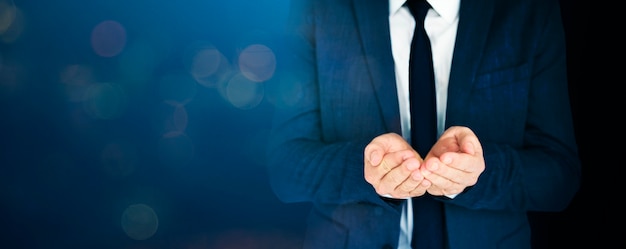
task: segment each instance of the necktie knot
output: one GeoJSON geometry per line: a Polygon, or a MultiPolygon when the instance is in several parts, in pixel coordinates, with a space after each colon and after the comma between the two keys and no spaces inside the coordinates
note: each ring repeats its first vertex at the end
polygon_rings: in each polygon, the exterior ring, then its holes
{"type": "Polygon", "coordinates": [[[428,11],[431,7],[431,5],[425,0],[407,0],[406,4],[410,11],[414,17],[415,20],[423,25],[423,22],[428,11]]]}

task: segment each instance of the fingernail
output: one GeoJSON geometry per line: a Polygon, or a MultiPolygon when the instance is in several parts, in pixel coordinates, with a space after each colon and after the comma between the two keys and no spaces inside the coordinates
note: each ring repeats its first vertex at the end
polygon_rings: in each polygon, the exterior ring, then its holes
{"type": "Polygon", "coordinates": [[[379,164],[381,159],[380,152],[376,151],[375,151],[371,153],[370,159],[370,163],[375,166],[379,164]]]}
{"type": "Polygon", "coordinates": [[[474,155],[473,154],[475,153],[475,149],[473,148],[475,148],[473,143],[469,142],[468,145],[469,143],[469,147],[467,146],[466,145],[467,149],[466,153],[474,155]]]}
{"type": "Polygon", "coordinates": [[[419,181],[423,180],[423,175],[419,172],[421,171],[416,171],[412,173],[412,178],[417,181],[419,181]]]}
{"type": "Polygon", "coordinates": [[[427,166],[428,170],[432,171],[436,171],[438,168],[438,163],[433,163],[427,166]]]}
{"type": "Polygon", "coordinates": [[[412,171],[413,170],[418,169],[419,167],[419,163],[417,162],[410,162],[408,163],[407,164],[407,169],[412,171]]]}

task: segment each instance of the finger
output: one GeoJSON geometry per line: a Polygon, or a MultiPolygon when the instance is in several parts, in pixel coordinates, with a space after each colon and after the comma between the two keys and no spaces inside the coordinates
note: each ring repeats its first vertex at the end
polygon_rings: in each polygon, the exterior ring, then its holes
{"type": "Polygon", "coordinates": [[[434,185],[430,187],[427,190],[428,193],[434,196],[441,196],[445,195],[443,190],[438,187],[439,186],[434,185]]]}
{"type": "Polygon", "coordinates": [[[476,144],[480,145],[479,141],[478,141],[474,139],[466,139],[471,141],[462,141],[461,151],[468,154],[473,155],[475,155],[477,152],[482,154],[481,148],[482,147],[474,145],[476,144]]]}
{"type": "MultiPolygon", "coordinates": [[[[437,158],[431,158],[424,162],[422,168],[421,166],[420,171],[424,176],[424,177],[433,181],[433,184],[436,184],[436,182],[432,180],[436,178],[441,178],[450,181],[454,181],[460,178],[463,174],[467,174],[462,171],[450,166],[437,158]]],[[[459,154],[457,153],[449,153],[452,154],[459,154]]]]}
{"type": "MultiPolygon", "coordinates": [[[[443,195],[458,194],[462,192],[466,187],[474,185],[477,181],[478,177],[481,173],[463,171],[435,159],[431,159],[422,167],[420,169],[425,178],[431,181],[434,186],[428,189],[429,193],[437,195],[438,194],[443,195]]],[[[452,154],[456,154],[460,155],[459,158],[464,157],[473,157],[463,153],[449,153],[452,154]]]]}
{"type": "Polygon", "coordinates": [[[410,173],[401,172],[403,167],[398,167],[390,172],[381,180],[378,188],[380,193],[387,194],[392,196],[396,198],[401,198],[408,197],[408,191],[401,191],[399,187],[406,181],[406,179],[410,178],[410,173]]]}
{"type": "Polygon", "coordinates": [[[422,167],[420,171],[424,176],[426,178],[432,181],[434,185],[441,186],[447,186],[448,182],[450,182],[462,185],[466,185],[465,179],[472,173],[461,170],[453,165],[454,158],[458,158],[464,155],[460,153],[447,153],[443,156],[444,160],[440,160],[437,158],[432,158],[424,162],[422,167]]]}
{"type": "Polygon", "coordinates": [[[381,161],[379,165],[372,165],[366,161],[364,167],[364,176],[367,182],[374,186],[377,190],[386,194],[392,191],[406,178],[410,175],[410,172],[419,168],[419,159],[415,157],[417,155],[411,150],[404,150],[386,154],[380,161],[381,161]],[[385,177],[389,178],[382,186],[381,183],[385,177]],[[398,171],[394,170],[402,165],[398,171]],[[378,188],[384,188],[381,190],[378,188]]]}
{"type": "Polygon", "coordinates": [[[385,153],[394,152],[411,148],[411,146],[399,135],[395,133],[387,133],[376,137],[368,144],[364,150],[364,159],[369,162],[374,166],[379,165],[381,160],[385,153]]]}
{"type": "MultiPolygon", "coordinates": [[[[401,151],[393,152],[385,154],[376,170],[384,175],[388,173],[395,168],[403,164],[407,160],[411,158],[415,158],[415,154],[410,150],[403,150],[401,151]]],[[[419,167],[419,163],[416,167],[414,161],[407,163],[403,168],[408,170],[408,167],[413,167],[414,169],[419,167]]]]}
{"type": "Polygon", "coordinates": [[[453,129],[450,129],[450,134],[454,136],[458,142],[459,145],[462,152],[470,154],[480,153],[482,154],[481,146],[477,136],[472,130],[467,127],[453,127],[453,129]]]}
{"type": "MultiPolygon", "coordinates": [[[[401,175],[393,177],[403,177],[404,181],[398,185],[394,191],[395,192],[400,194],[404,197],[409,197],[411,192],[421,184],[424,178],[419,172],[418,167],[419,169],[421,161],[417,158],[410,158],[405,160],[403,164],[398,168],[403,168],[403,170],[397,170],[401,175]]],[[[394,173],[393,171],[389,174],[394,173]]]]}
{"type": "Polygon", "coordinates": [[[395,191],[406,179],[410,177],[411,169],[416,169],[420,166],[418,161],[410,150],[403,150],[385,155],[379,167],[374,168],[378,175],[382,175],[382,177],[377,188],[382,194],[391,194],[397,198],[400,193],[395,191]]]}
{"type": "Polygon", "coordinates": [[[384,148],[382,144],[371,142],[371,143],[367,145],[364,151],[364,158],[366,162],[367,162],[373,166],[378,166],[381,162],[384,151],[384,148]]]}
{"type": "Polygon", "coordinates": [[[424,195],[427,191],[428,189],[432,188],[432,183],[427,179],[423,179],[418,186],[411,191],[409,192],[409,196],[412,197],[416,197],[424,195]]]}
{"type": "Polygon", "coordinates": [[[458,152],[460,149],[458,142],[455,137],[442,137],[434,144],[429,153],[429,156],[440,156],[443,154],[447,152],[458,152]]]}
{"type": "MultiPolygon", "coordinates": [[[[451,179],[456,179],[466,174],[476,174],[480,172],[482,167],[479,165],[484,165],[483,158],[479,155],[475,155],[464,153],[445,153],[438,159],[441,164],[449,167],[443,168],[438,168],[436,173],[451,179]],[[456,171],[451,171],[452,168],[456,171]]],[[[470,181],[458,182],[464,184],[470,184],[470,181]]],[[[428,165],[425,167],[432,167],[434,166],[428,165]]],[[[429,168],[429,170],[434,171],[434,169],[429,168]]],[[[433,160],[434,163],[436,160],[433,160]]]]}
{"type": "Polygon", "coordinates": [[[455,194],[459,193],[464,189],[464,185],[459,184],[447,178],[438,175],[433,173],[431,174],[423,172],[425,179],[431,181],[432,185],[427,190],[430,194],[437,195],[444,195],[455,194]]]}
{"type": "MultiPolygon", "coordinates": [[[[432,182],[432,184],[440,187],[447,183],[447,182],[451,182],[451,180],[442,176],[438,174],[437,173],[425,168],[420,168],[420,173],[425,177],[423,178],[427,179],[432,182]]],[[[435,165],[437,164],[432,164],[435,165]]]]}

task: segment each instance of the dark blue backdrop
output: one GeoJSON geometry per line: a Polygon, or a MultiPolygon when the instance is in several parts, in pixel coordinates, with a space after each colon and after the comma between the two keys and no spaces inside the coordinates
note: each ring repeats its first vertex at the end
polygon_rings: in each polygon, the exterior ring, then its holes
{"type": "MultiPolygon", "coordinates": [[[[169,1],[149,0],[64,0],[60,1],[0,0],[0,248],[54,249],[59,248],[142,248],[239,248],[252,249],[299,248],[308,204],[282,204],[271,192],[264,167],[264,150],[272,109],[291,100],[273,98],[264,83],[278,79],[274,72],[279,45],[278,34],[287,14],[288,0],[169,1]]],[[[600,138],[590,133],[597,116],[585,106],[598,104],[591,91],[595,84],[587,84],[591,65],[582,57],[594,55],[585,37],[592,30],[581,1],[563,0],[562,4],[568,45],[568,63],[574,114],[583,163],[583,187],[569,209],[559,214],[532,214],[537,248],[552,248],[578,244],[591,238],[596,245],[608,241],[604,227],[616,218],[612,205],[589,206],[587,200],[598,200],[591,187],[607,190],[614,189],[598,183],[607,176],[602,171],[590,169],[591,159],[599,166],[589,152],[600,138]]]]}
{"type": "Polygon", "coordinates": [[[0,248],[295,248],[300,239],[306,205],[283,205],[272,195],[265,173],[263,152],[273,105],[263,83],[274,79],[276,35],[284,20],[288,4],[286,0],[176,1],[20,1],[0,0],[0,203],[0,248]]]}

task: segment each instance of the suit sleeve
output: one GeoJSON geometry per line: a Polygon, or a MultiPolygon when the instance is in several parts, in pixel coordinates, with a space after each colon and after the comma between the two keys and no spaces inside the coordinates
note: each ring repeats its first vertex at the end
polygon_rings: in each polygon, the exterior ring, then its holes
{"type": "Polygon", "coordinates": [[[324,120],[322,119],[320,97],[320,88],[318,82],[318,72],[315,47],[316,18],[319,17],[312,6],[314,1],[292,1],[289,20],[280,46],[279,61],[279,80],[272,82],[270,89],[275,106],[275,110],[268,149],[268,171],[271,185],[276,195],[284,202],[312,202],[332,205],[359,202],[367,202],[388,205],[364,179],[363,164],[363,153],[365,146],[371,141],[367,139],[329,141],[323,133],[324,120]]]}
{"type": "MultiPolygon", "coordinates": [[[[518,25],[520,32],[515,34],[523,38],[510,40],[521,41],[519,56],[508,56],[508,58],[524,58],[522,63],[509,63],[514,66],[503,70],[498,63],[505,61],[495,56],[483,58],[483,62],[491,60],[491,68],[498,68],[477,78],[469,106],[481,106],[467,124],[476,130],[484,149],[486,168],[475,185],[449,202],[472,209],[502,210],[511,211],[561,211],[567,207],[579,189],[581,176],[581,167],[575,139],[567,82],[565,44],[559,6],[557,1],[529,1],[528,8],[524,15],[533,17],[518,25]],[[501,99],[499,103],[489,102],[490,99],[501,99]],[[513,83],[502,80],[516,78],[513,83]],[[477,120],[476,115],[486,115],[477,120]],[[490,108],[495,111],[483,113],[490,108]]],[[[470,107],[469,113],[476,111],[470,107]]],[[[503,35],[504,39],[511,38],[503,35]]]]}

